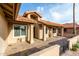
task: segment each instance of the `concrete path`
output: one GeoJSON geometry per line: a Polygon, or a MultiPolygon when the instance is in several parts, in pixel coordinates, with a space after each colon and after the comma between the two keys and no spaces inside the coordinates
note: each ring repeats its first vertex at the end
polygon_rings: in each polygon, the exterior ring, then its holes
{"type": "MultiPolygon", "coordinates": [[[[20,56],[24,55],[22,56],[27,55],[29,55],[36,52],[46,48],[55,44],[57,44],[57,41],[60,42],[62,41],[60,40],[65,41],[64,39],[67,39],[64,37],[53,37],[55,38],[51,38],[46,41],[44,41],[36,39],[35,40],[34,44],[30,44],[26,42],[14,44],[13,45],[9,45],[6,50],[5,54],[8,55],[13,55],[17,56],[15,55],[19,56],[22,55],[20,56]]],[[[63,44],[62,43],[62,45],[63,45],[63,44]]]]}

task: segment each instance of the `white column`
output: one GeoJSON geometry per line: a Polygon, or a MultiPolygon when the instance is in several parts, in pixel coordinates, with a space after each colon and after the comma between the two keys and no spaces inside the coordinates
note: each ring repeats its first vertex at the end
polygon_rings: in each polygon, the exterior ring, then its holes
{"type": "Polygon", "coordinates": [[[34,38],[33,33],[33,29],[34,25],[32,24],[30,24],[30,44],[33,44],[34,43],[34,39],[33,36],[34,38]]]}
{"type": "Polygon", "coordinates": [[[54,36],[52,34],[52,27],[50,30],[50,37],[54,36]]]}
{"type": "Polygon", "coordinates": [[[56,27],[56,33],[58,37],[58,29],[56,27]]]}
{"type": "Polygon", "coordinates": [[[28,23],[27,27],[26,32],[27,30],[27,40],[29,43],[30,39],[30,25],[28,23]]]}
{"type": "Polygon", "coordinates": [[[52,27],[52,36],[54,36],[53,29],[52,27]]]}
{"type": "Polygon", "coordinates": [[[64,28],[62,28],[61,31],[61,36],[63,36],[64,32],[64,28]]]}
{"type": "Polygon", "coordinates": [[[46,41],[46,26],[44,24],[43,29],[43,40],[46,41]]]}

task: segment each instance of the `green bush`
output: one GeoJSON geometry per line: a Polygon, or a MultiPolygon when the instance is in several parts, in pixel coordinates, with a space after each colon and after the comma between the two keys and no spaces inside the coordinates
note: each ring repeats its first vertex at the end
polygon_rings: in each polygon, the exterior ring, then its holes
{"type": "Polygon", "coordinates": [[[76,44],[77,48],[79,48],[79,43],[76,44]]]}
{"type": "Polygon", "coordinates": [[[73,45],[71,50],[73,51],[77,51],[77,48],[79,48],[79,40],[77,43],[73,45]]]}
{"type": "Polygon", "coordinates": [[[75,44],[73,45],[71,50],[73,51],[77,51],[77,45],[75,44]]]}

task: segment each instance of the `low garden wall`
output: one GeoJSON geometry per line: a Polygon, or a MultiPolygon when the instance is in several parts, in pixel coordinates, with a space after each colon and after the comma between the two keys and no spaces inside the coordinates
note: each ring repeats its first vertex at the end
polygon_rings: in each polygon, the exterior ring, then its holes
{"type": "Polygon", "coordinates": [[[68,39],[69,43],[69,49],[72,49],[72,46],[78,42],[79,40],[79,35],[77,36],[76,36],[72,38],[68,39]]]}
{"type": "Polygon", "coordinates": [[[60,46],[59,45],[55,45],[50,47],[49,47],[40,51],[30,55],[31,56],[59,56],[60,50],[60,46]]]}

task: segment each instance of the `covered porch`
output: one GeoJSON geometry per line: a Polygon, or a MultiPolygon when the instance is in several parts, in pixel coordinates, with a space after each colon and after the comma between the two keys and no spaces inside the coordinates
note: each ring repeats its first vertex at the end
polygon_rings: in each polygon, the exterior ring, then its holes
{"type": "Polygon", "coordinates": [[[64,29],[62,25],[55,23],[54,23],[47,21],[42,20],[38,21],[39,22],[35,25],[36,27],[35,26],[36,30],[34,31],[35,35],[34,33],[35,36],[33,37],[40,39],[44,41],[49,40],[48,38],[51,38],[59,36],[63,36],[64,32],[64,29]]]}

